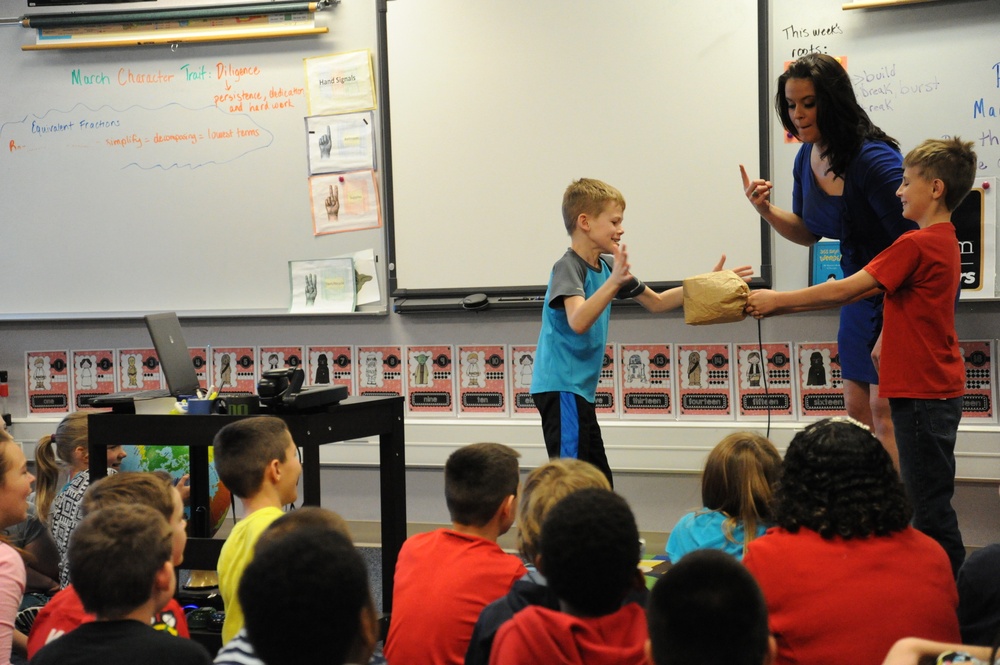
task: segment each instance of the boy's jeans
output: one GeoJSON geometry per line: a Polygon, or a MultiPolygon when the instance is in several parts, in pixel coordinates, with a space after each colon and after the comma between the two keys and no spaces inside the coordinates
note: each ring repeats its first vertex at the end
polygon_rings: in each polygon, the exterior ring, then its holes
{"type": "Polygon", "coordinates": [[[891,413],[898,448],[902,479],[914,509],[913,526],[938,541],[947,553],[956,576],[965,556],[965,550],[958,524],[957,515],[951,503],[954,491],[955,465],[954,453],[958,426],[961,417],[963,397],[944,399],[889,398],[891,413]]]}

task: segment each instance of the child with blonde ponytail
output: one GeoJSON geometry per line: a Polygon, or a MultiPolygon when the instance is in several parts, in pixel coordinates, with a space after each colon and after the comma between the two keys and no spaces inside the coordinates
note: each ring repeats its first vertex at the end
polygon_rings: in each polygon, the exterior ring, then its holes
{"type": "MultiPolygon", "coordinates": [[[[89,485],[89,456],[87,418],[87,412],[75,412],[66,416],[57,427],[54,434],[42,437],[37,444],[35,455],[37,474],[35,503],[38,517],[47,524],[60,554],[60,583],[64,588],[69,582],[66,557],[70,535],[82,518],[81,503],[84,493],[89,485]]],[[[107,446],[107,465],[109,475],[117,472],[123,459],[127,456],[121,445],[107,446]]]]}
{"type": "Polygon", "coordinates": [[[48,523],[49,511],[53,500],[69,479],[87,468],[87,414],[83,412],[76,412],[65,417],[57,427],[55,433],[43,436],[38,442],[35,449],[36,472],[37,476],[35,486],[36,493],[35,502],[38,515],[43,522],[48,523]]]}

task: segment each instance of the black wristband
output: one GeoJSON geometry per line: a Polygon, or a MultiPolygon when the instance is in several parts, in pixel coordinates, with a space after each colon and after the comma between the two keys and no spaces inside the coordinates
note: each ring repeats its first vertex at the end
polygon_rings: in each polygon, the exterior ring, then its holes
{"type": "Polygon", "coordinates": [[[642,281],[635,277],[633,277],[631,281],[623,285],[616,294],[616,298],[621,299],[629,299],[634,298],[644,292],[647,286],[642,281]]]}

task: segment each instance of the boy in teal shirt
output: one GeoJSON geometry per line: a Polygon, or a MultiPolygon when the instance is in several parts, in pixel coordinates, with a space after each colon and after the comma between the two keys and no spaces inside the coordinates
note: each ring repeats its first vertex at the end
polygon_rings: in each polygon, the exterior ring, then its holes
{"type": "MultiPolygon", "coordinates": [[[[631,274],[625,245],[621,243],[625,200],[619,190],[598,180],[581,179],[572,183],[564,193],[562,209],[564,223],[571,238],[571,247],[553,267],[545,297],[542,326],[536,351],[531,389],[532,396],[542,418],[543,434],[549,458],[574,457],[594,464],[613,482],[596,414],[595,401],[598,382],[604,361],[611,300],[632,298],[650,312],[667,312],[683,305],[683,288],[677,287],[657,293],[631,274]]],[[[745,280],[753,274],[750,266],[734,269],[745,280]]],[[[724,255],[713,270],[721,270],[725,260],[724,255]]]]}

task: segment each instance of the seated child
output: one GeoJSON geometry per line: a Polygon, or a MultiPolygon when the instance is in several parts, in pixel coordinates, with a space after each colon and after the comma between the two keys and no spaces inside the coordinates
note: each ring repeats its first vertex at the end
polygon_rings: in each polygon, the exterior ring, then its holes
{"type": "Polygon", "coordinates": [[[65,416],[58,424],[54,433],[41,437],[35,447],[35,458],[36,476],[34,501],[39,518],[46,524],[50,523],[49,515],[54,498],[65,489],[71,479],[81,472],[88,469],[88,464],[84,458],[88,457],[88,414],[82,410],[65,416]]]}
{"type": "Polygon", "coordinates": [[[752,575],[732,557],[714,549],[695,551],[672,567],[653,586],[647,607],[649,638],[646,649],[651,665],[678,665],[690,663],[704,663],[708,665],[767,665],[773,661],[776,649],[775,639],[769,635],[767,608],[762,594],[752,575]]]}
{"type": "Polygon", "coordinates": [[[526,607],[538,605],[554,609],[559,609],[559,600],[548,587],[544,577],[536,568],[541,526],[551,507],[568,494],[581,489],[590,488],[611,489],[606,476],[595,466],[578,458],[556,458],[533,470],[527,477],[523,487],[517,517],[518,531],[517,538],[519,550],[528,572],[516,582],[508,594],[486,606],[477,620],[465,659],[466,665],[486,665],[489,661],[490,652],[496,632],[502,624],[526,607]]]}
{"type": "Polygon", "coordinates": [[[485,605],[502,596],[527,572],[517,557],[504,552],[495,541],[513,525],[516,514],[519,479],[518,453],[509,447],[495,443],[477,443],[460,448],[450,455],[445,466],[445,496],[453,526],[409,537],[403,544],[397,562],[394,579],[393,609],[384,651],[387,661],[393,665],[446,664],[460,665],[464,659],[476,620],[485,605]]]}
{"type": "Polygon", "coordinates": [[[1000,580],[997,575],[997,571],[1000,567],[1000,544],[994,543],[977,550],[968,556],[959,571],[957,579],[957,588],[959,597],[958,616],[962,640],[965,644],[986,646],[992,644],[1000,631],[1000,580]]]}
{"type": "MultiPolygon", "coordinates": [[[[14,656],[19,657],[25,653],[25,636],[17,627],[16,620],[25,589],[26,572],[23,554],[0,537],[0,663],[7,665],[14,656]]],[[[3,427],[0,431],[0,528],[14,525],[26,519],[33,477],[28,471],[26,459],[20,446],[3,427]]]]}
{"type": "Polygon", "coordinates": [[[241,502],[245,515],[232,530],[221,550],[218,562],[219,588],[224,604],[225,618],[222,634],[223,645],[232,639],[243,625],[243,616],[237,593],[243,571],[252,558],[255,544],[264,529],[283,514],[282,506],[296,501],[301,468],[297,448],[285,423],[274,416],[260,416],[232,422],[220,429],[213,442],[215,466],[220,480],[241,502]]]}
{"type": "MultiPolygon", "coordinates": [[[[963,645],[945,645],[951,648],[940,648],[940,645],[915,638],[900,640],[890,653],[897,650],[911,654],[936,657],[946,651],[969,652],[983,662],[994,662],[995,658],[988,658],[989,649],[975,649],[974,646],[985,647],[1000,643],[1000,581],[996,573],[1000,564],[1000,543],[992,543],[972,552],[960,568],[957,579],[958,600],[958,617],[963,645]]],[[[911,662],[917,663],[915,656],[911,662]]],[[[909,661],[899,660],[900,664],[909,661]]]]}
{"type": "Polygon", "coordinates": [[[353,545],[342,521],[335,513],[314,507],[301,509],[274,522],[259,539],[253,559],[246,569],[240,583],[239,594],[245,618],[245,628],[227,645],[215,660],[215,665],[341,665],[345,663],[368,663],[378,637],[378,621],[370,593],[368,573],[364,561],[353,545]],[[233,647],[243,639],[248,648],[239,653],[233,647]],[[309,588],[308,594],[296,591],[309,588]],[[296,519],[308,512],[305,519],[296,519]]]}
{"type": "MultiPolygon", "coordinates": [[[[48,526],[60,554],[60,586],[64,587],[70,582],[66,559],[69,540],[73,530],[83,517],[81,502],[90,482],[89,469],[88,414],[82,411],[67,415],[59,424],[54,434],[42,437],[36,446],[35,455],[38,476],[36,484],[36,507],[38,515],[48,526]]],[[[127,455],[121,445],[107,446],[107,475],[116,473],[127,455]]]]}
{"type": "Polygon", "coordinates": [[[688,513],[681,518],[670,534],[666,548],[667,558],[675,564],[686,554],[696,549],[707,548],[720,549],[742,560],[746,544],[764,534],[772,518],[772,498],[774,486],[780,474],[781,458],[776,448],[767,438],[751,432],[738,432],[729,435],[717,444],[708,456],[702,477],[702,509],[688,513]]]}
{"type": "Polygon", "coordinates": [[[175,590],[175,571],[172,563],[174,530],[157,510],[143,505],[118,504],[90,513],[76,529],[70,543],[69,564],[74,586],[86,610],[96,615],[98,620],[83,625],[40,649],[31,662],[38,665],[71,665],[97,663],[108,665],[142,663],[146,665],[207,665],[211,659],[203,646],[191,640],[177,639],[149,626],[150,618],[171,599],[175,590]]]}
{"type": "Polygon", "coordinates": [[[897,639],[912,635],[943,642],[960,642],[957,614],[958,597],[948,557],[939,544],[910,525],[912,510],[889,453],[867,427],[849,418],[821,419],[795,434],[784,455],[781,478],[775,494],[775,527],[749,545],[742,563],[757,581],[767,604],[770,630],[777,642],[777,664],[879,663],[897,639]]]}
{"type": "Polygon", "coordinates": [[[639,534],[634,516],[625,500],[611,491],[600,489],[584,489],[567,495],[551,509],[542,526],[539,567],[559,601],[561,611],[539,606],[527,607],[498,629],[490,656],[491,664],[548,665],[559,663],[565,665],[643,665],[646,661],[644,649],[648,634],[644,609],[637,604],[621,602],[630,591],[644,583],[638,567],[640,552],[639,534]]]}
{"type": "Polygon", "coordinates": [[[47,527],[38,516],[35,504],[29,501],[26,520],[2,530],[3,534],[11,545],[24,551],[31,556],[25,559],[27,577],[25,592],[20,605],[21,609],[42,606],[59,590],[59,569],[60,557],[58,549],[47,527]]]}
{"type": "MultiPolygon", "coordinates": [[[[305,506],[297,510],[285,514],[270,524],[261,535],[255,546],[254,561],[262,548],[292,532],[307,527],[339,532],[350,538],[347,523],[337,513],[314,506],[305,506]]],[[[248,638],[246,624],[236,635],[220,649],[214,661],[215,665],[263,665],[254,646],[248,638]]],[[[302,612],[310,612],[310,604],[296,602],[294,616],[302,612]]],[[[329,597],[318,595],[317,602],[325,602],[329,597]]],[[[299,600],[300,596],[294,593],[291,598],[299,600]]],[[[315,579],[308,584],[313,588],[315,579]]]]}
{"type": "MultiPolygon", "coordinates": [[[[166,473],[128,472],[103,478],[91,485],[83,498],[82,509],[85,516],[100,509],[126,504],[148,506],[163,516],[171,527],[173,535],[171,559],[174,566],[179,566],[182,561],[187,537],[182,501],[179,493],[166,473]]],[[[39,612],[32,625],[28,638],[28,657],[32,657],[45,645],[72,631],[82,624],[96,620],[96,616],[86,611],[75,587],[72,583],[54,596],[39,612]]],[[[171,598],[166,605],[152,616],[152,626],[160,631],[185,638],[190,636],[184,611],[175,599],[171,598]]],[[[113,571],[116,564],[112,559],[104,559],[113,571]]]]}

